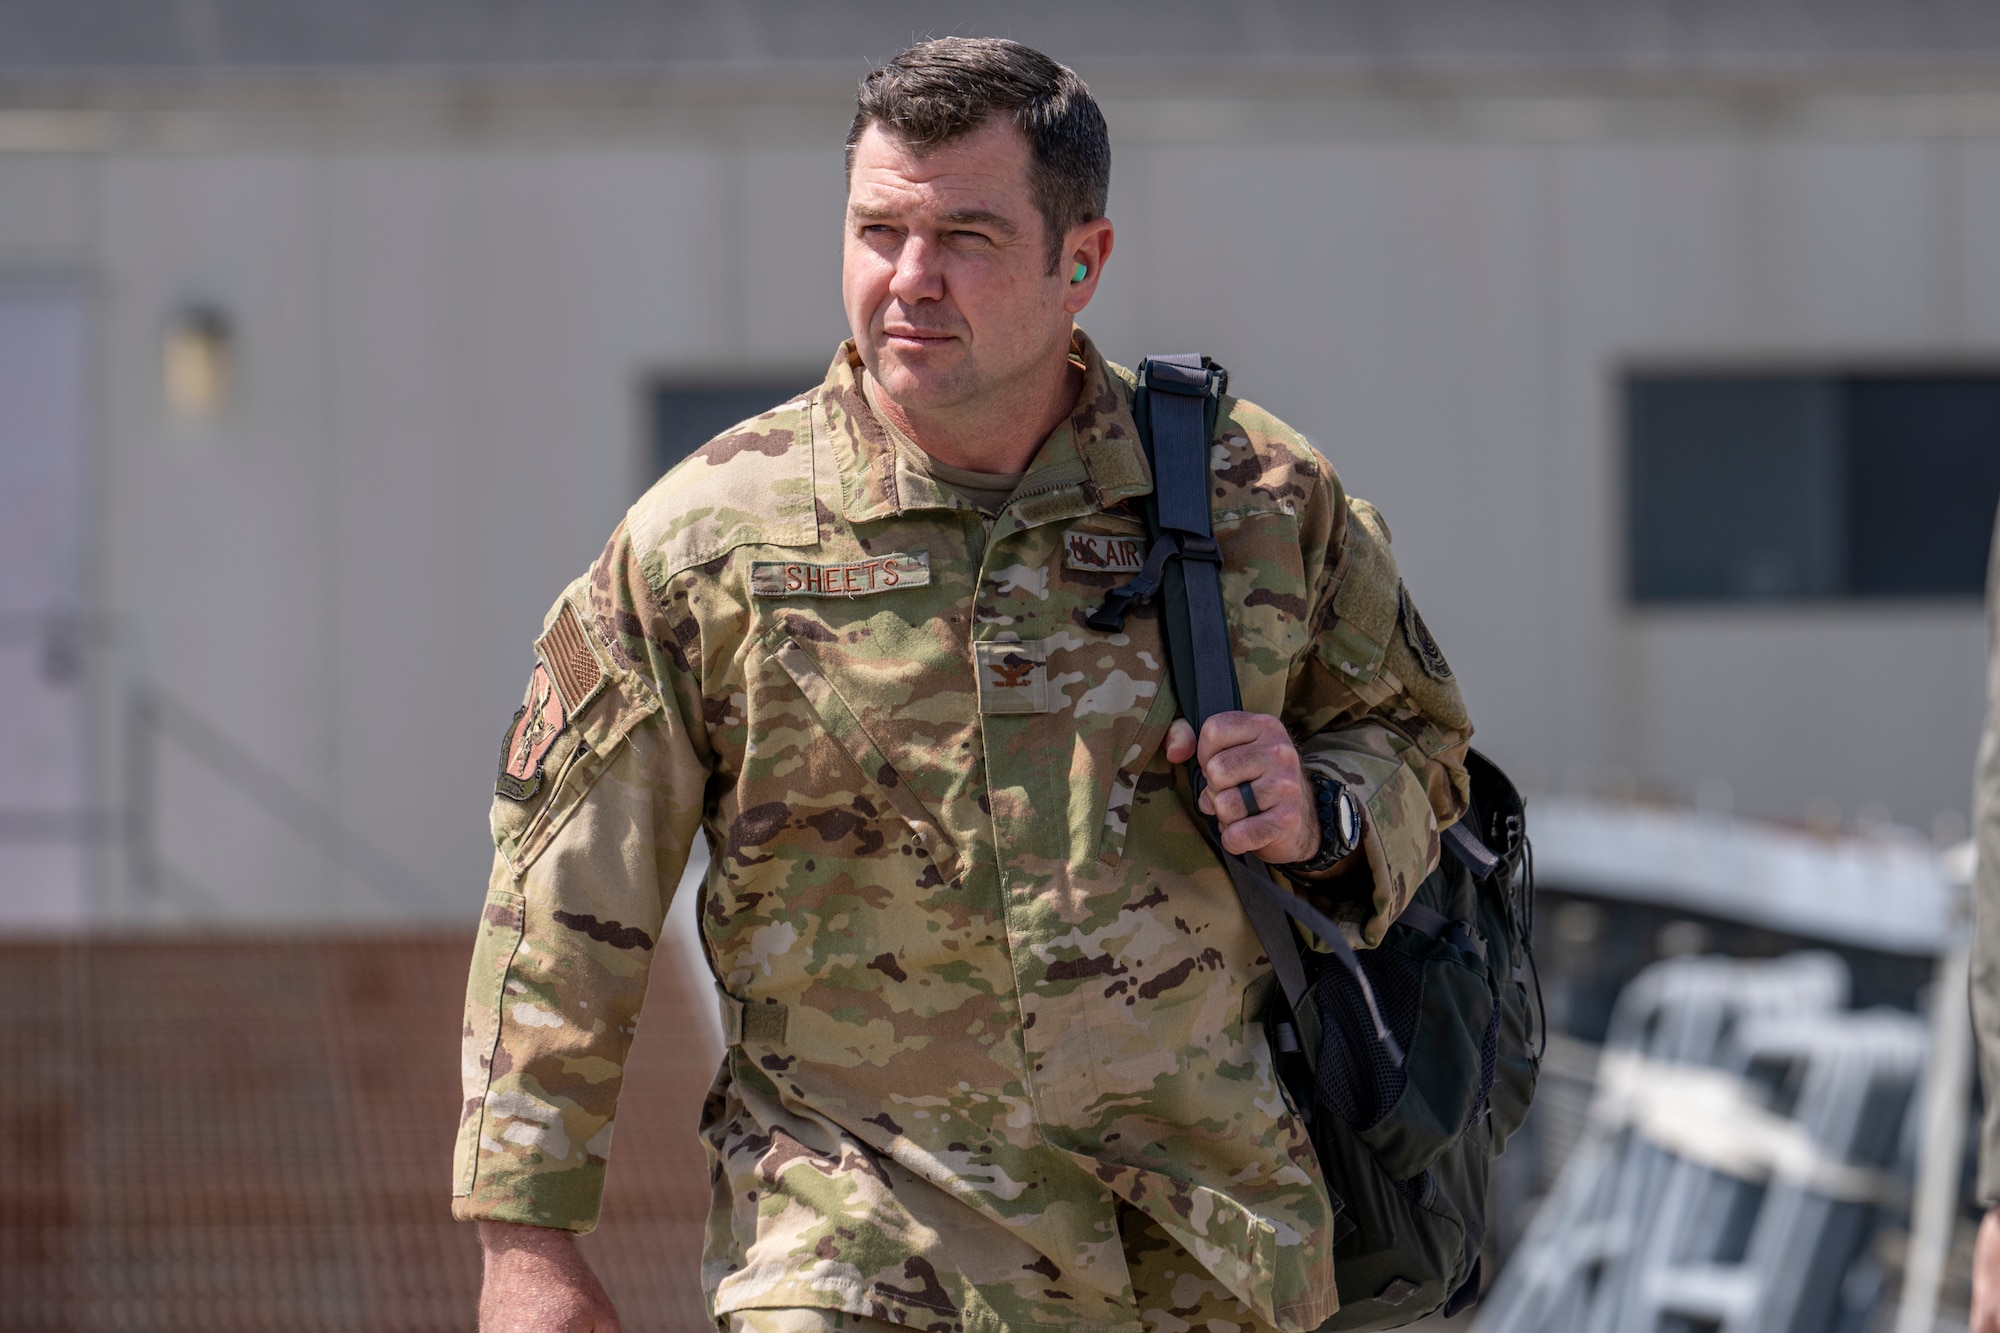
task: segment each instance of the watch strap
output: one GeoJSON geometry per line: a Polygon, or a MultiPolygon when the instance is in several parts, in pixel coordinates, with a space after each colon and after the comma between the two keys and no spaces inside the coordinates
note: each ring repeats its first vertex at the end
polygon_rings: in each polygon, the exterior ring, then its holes
{"type": "Polygon", "coordinates": [[[1343,804],[1350,811],[1353,822],[1358,823],[1358,808],[1340,781],[1315,769],[1307,769],[1307,778],[1312,787],[1320,831],[1320,842],[1315,854],[1306,860],[1281,865],[1277,868],[1289,874],[1314,875],[1328,870],[1351,854],[1359,842],[1358,829],[1349,827],[1349,821],[1342,818],[1343,804]]]}

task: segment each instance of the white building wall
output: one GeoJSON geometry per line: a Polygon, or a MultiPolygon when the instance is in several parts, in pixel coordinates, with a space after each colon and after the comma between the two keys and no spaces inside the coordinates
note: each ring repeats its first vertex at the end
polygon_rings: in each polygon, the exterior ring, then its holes
{"type": "MultiPolygon", "coordinates": [[[[96,152],[0,154],[0,271],[71,271],[91,284],[100,339],[100,602],[129,621],[147,675],[334,818],[343,833],[305,836],[168,739],[160,748],[158,844],[176,911],[243,919],[465,915],[485,878],[484,816],[500,734],[518,701],[541,611],[590,560],[641,483],[644,385],[653,373],[815,372],[844,332],[837,287],[844,106],[831,102],[737,114],[642,107],[576,119],[530,107],[481,119],[442,110],[209,114],[164,147],[113,135],[96,152]],[[241,394],[212,428],[171,422],[160,394],[159,338],[170,311],[192,299],[227,308],[239,333],[241,394]],[[342,838],[381,850],[404,874],[357,876],[325,855],[342,838]]],[[[1409,582],[1464,681],[1484,746],[1535,784],[1586,784],[1613,772],[1678,796],[1719,777],[1747,812],[1794,818],[1818,797],[1853,812],[1873,800],[1914,824],[1964,804],[1981,701],[1984,629],[1975,605],[1636,614],[1623,604],[1616,386],[1621,366],[1660,359],[2000,357],[2000,116],[1983,104],[1829,96],[1786,114],[1693,101],[1344,96],[1288,102],[1150,103],[1110,99],[1118,246],[1086,325],[1115,359],[1198,346],[1232,366],[1238,388],[1302,427],[1389,517],[1409,582]]],[[[114,856],[99,900],[113,917],[149,912],[114,856]]]]}
{"type": "Polygon", "coordinates": [[[1791,819],[1830,799],[1850,817],[1870,802],[1921,828],[1942,810],[1964,812],[1983,691],[1984,618],[1973,604],[1637,611],[1624,603],[1618,373],[1636,362],[2000,360],[2000,139],[1770,132],[1614,132],[1607,107],[1583,135],[1494,142],[1469,133],[1257,147],[1151,148],[1119,155],[1128,245],[1153,288],[1133,301],[1131,272],[1106,300],[1118,313],[1120,350],[1158,327],[1175,343],[1208,347],[1237,370],[1236,385],[1305,429],[1332,456],[1350,487],[1385,508],[1410,582],[1464,681],[1484,747],[1540,782],[1586,785],[1615,779],[1686,798],[1704,781],[1726,781],[1741,812],[1791,819]]]}
{"type": "Polygon", "coordinates": [[[89,324],[88,304],[72,281],[26,281],[0,273],[0,916],[29,927],[62,924],[86,914],[91,900],[87,834],[94,824],[89,766],[87,663],[83,656],[90,556],[88,424],[89,324]]]}

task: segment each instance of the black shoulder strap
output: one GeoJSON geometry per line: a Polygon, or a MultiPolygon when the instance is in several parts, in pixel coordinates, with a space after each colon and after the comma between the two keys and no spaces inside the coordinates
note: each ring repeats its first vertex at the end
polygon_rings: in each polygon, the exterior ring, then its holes
{"type": "MultiPolygon", "coordinates": [[[[1095,629],[1116,631],[1132,603],[1161,596],[1170,670],[1183,714],[1198,731],[1211,716],[1238,708],[1239,694],[1219,574],[1222,562],[1211,524],[1209,448],[1219,401],[1228,373],[1200,355],[1151,358],[1140,366],[1135,414],[1154,472],[1154,490],[1146,505],[1152,545],[1146,565],[1131,583],[1112,592],[1088,621],[1095,629]]],[[[1373,1020],[1376,1037],[1399,1066],[1403,1054],[1382,1020],[1365,973],[1338,926],[1299,896],[1278,885],[1264,862],[1224,851],[1213,819],[1204,821],[1205,831],[1231,877],[1244,910],[1271,961],[1288,1003],[1296,1010],[1309,986],[1297,940],[1285,918],[1294,919],[1327,944],[1356,982],[1373,1020]]],[[[1206,782],[1192,759],[1186,773],[1197,797],[1206,782]]]]}

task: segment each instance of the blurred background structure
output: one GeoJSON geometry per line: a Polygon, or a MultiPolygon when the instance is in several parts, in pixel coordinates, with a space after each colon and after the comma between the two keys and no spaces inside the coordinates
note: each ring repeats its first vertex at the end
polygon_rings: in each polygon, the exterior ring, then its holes
{"type": "MultiPolygon", "coordinates": [[[[1556,1016],[1580,1042],[1602,1039],[1616,988],[1656,955],[1830,944],[1849,953],[1857,999],[1916,1007],[1954,927],[1955,894],[1931,852],[1963,839],[1985,664],[1980,592],[2000,479],[2000,9],[1979,0],[1324,0],[1125,4],[568,0],[0,0],[0,928],[40,950],[76,1033],[127,958],[178,957],[152,985],[214,968],[214,933],[276,932],[332,969],[343,939],[401,940],[452,979],[410,1022],[455,1026],[454,986],[488,867],[484,806],[543,611],[648,482],[711,432],[815,381],[844,333],[837,288],[844,135],[859,74],[922,35],[1013,35],[1076,67],[1106,105],[1117,249],[1085,326],[1114,360],[1195,347],[1231,366],[1236,388],[1303,429],[1394,526],[1404,573],[1463,681],[1482,744],[1528,787],[1551,905],[1544,915],[1556,1016]]],[[[12,1161],[38,1160],[125,1082],[84,1078],[5,1091],[12,1161]]],[[[85,1226],[78,1191],[40,1222],[0,1219],[15,1241],[85,1226]]],[[[707,1016],[667,995],[652,1017],[701,1049],[707,1016]]],[[[332,1024],[301,982],[295,1021],[332,1024]]]]}

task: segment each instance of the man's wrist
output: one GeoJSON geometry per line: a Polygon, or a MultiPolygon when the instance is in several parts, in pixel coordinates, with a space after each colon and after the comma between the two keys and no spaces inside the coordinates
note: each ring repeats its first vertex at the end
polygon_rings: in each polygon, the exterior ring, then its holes
{"type": "Polygon", "coordinates": [[[1349,860],[1361,844],[1362,828],[1359,806],[1344,784],[1337,779],[1316,769],[1306,769],[1305,774],[1312,796],[1319,829],[1319,840],[1315,852],[1307,858],[1278,866],[1288,875],[1314,877],[1327,875],[1349,860]]]}
{"type": "Polygon", "coordinates": [[[540,1256],[559,1257],[576,1253],[575,1233],[567,1229],[487,1219],[481,1219],[476,1226],[483,1251],[490,1257],[509,1252],[519,1251],[540,1256]]]}

